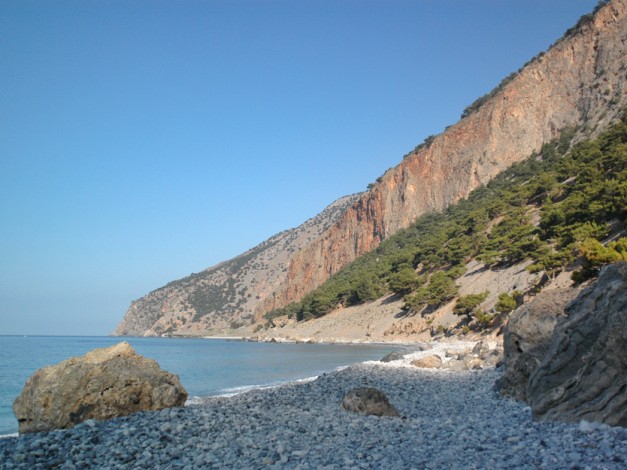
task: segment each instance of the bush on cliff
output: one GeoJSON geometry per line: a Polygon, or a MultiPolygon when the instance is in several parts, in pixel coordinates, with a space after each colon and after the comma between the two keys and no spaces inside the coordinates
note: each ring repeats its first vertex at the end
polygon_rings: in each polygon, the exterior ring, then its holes
{"type": "Polygon", "coordinates": [[[489,291],[485,291],[479,294],[471,294],[460,297],[457,300],[454,308],[453,309],[453,313],[460,316],[465,315],[470,319],[473,315],[481,303],[485,301],[489,294],[489,291]]]}

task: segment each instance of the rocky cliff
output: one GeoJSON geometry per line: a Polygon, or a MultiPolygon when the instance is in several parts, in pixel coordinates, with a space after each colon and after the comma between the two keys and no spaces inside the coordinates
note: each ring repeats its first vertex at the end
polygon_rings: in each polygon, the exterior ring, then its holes
{"type": "Polygon", "coordinates": [[[595,16],[530,63],[479,108],[408,156],[396,167],[388,171],[372,189],[362,195],[328,231],[296,255],[290,263],[287,280],[273,298],[273,303],[266,302],[263,309],[270,309],[284,305],[301,297],[358,256],[373,249],[385,238],[410,224],[417,216],[429,211],[439,210],[464,197],[513,163],[521,160],[558,135],[565,128],[592,123],[600,127],[619,112],[625,101],[625,66],[627,26],[627,1],[616,1],[600,10],[595,16]]]}
{"type": "Polygon", "coordinates": [[[326,231],[359,196],[353,195],[337,200],[318,215],[296,228],[279,233],[252,249],[235,258],[168,284],[133,302],[122,321],[115,330],[115,335],[152,336],[166,334],[197,335],[222,333],[251,322],[259,304],[274,293],[285,280],[289,262],[294,252],[301,250],[326,231]]]}
{"type": "Polygon", "coordinates": [[[432,210],[440,210],[462,198],[512,164],[523,159],[568,128],[588,125],[590,133],[602,128],[616,117],[627,101],[625,90],[627,26],[627,0],[613,0],[592,16],[585,17],[557,43],[507,79],[485,99],[480,99],[464,113],[464,117],[440,135],[429,139],[405,157],[399,165],[385,173],[369,191],[340,201],[330,207],[331,216],[322,216],[323,222],[280,234],[241,256],[204,272],[172,283],[133,303],[115,334],[155,334],[175,332],[186,334],[200,334],[258,318],[265,312],[299,299],[355,258],[375,248],[382,240],[408,225],[419,215],[432,210]]]}

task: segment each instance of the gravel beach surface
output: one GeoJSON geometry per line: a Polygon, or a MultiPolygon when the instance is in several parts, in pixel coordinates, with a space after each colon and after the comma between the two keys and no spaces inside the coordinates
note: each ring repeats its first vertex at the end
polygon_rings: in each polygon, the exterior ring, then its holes
{"type": "Polygon", "coordinates": [[[463,372],[436,371],[367,362],[322,376],[314,381],[249,392],[238,396],[209,398],[202,404],[135,415],[103,422],[89,421],[69,430],[34,434],[0,440],[0,468],[224,468],[409,469],[476,468],[627,469],[627,429],[583,422],[574,424],[532,422],[529,406],[498,397],[492,386],[501,372],[495,369],[463,372]],[[365,416],[342,411],[339,406],[343,397],[352,387],[376,387],[383,391],[401,414],[401,418],[365,416]]]}

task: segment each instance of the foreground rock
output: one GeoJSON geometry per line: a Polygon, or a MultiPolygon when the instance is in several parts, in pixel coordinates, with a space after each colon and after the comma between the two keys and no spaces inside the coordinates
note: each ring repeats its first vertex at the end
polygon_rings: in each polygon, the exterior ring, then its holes
{"type": "Polygon", "coordinates": [[[526,393],[534,418],[572,422],[581,420],[596,421],[611,425],[627,426],[627,262],[606,267],[601,273],[596,283],[582,292],[580,296],[567,307],[566,312],[568,316],[558,323],[548,351],[539,368],[531,375],[526,393]]]}
{"type": "Polygon", "coordinates": [[[390,362],[401,360],[404,358],[404,355],[398,352],[394,351],[393,351],[384,356],[380,361],[385,363],[390,362]]]}
{"type": "Polygon", "coordinates": [[[437,355],[432,355],[424,357],[411,361],[411,365],[415,367],[424,368],[434,369],[441,368],[443,364],[441,357],[437,355]]]}
{"type": "Polygon", "coordinates": [[[539,293],[533,300],[514,311],[510,317],[504,336],[504,372],[502,378],[497,381],[497,386],[501,395],[524,401],[526,400],[526,388],[530,375],[540,364],[549,347],[555,326],[559,317],[564,315],[564,309],[569,302],[574,299],[578,291],[574,289],[556,289],[556,290],[539,293]]]}
{"type": "Polygon", "coordinates": [[[79,423],[91,419],[101,420],[147,410],[154,410],[183,405],[187,397],[187,393],[180,383],[178,377],[161,369],[155,361],[138,355],[126,341],[107,348],[96,349],[82,356],[69,359],[58,364],[40,369],[27,381],[20,395],[14,402],[13,409],[19,424],[19,433],[25,433],[70,428],[79,423]]]}
{"type": "Polygon", "coordinates": [[[519,401],[499,399],[492,386],[500,372],[492,369],[454,373],[406,367],[396,367],[378,362],[356,366],[323,375],[313,381],[248,392],[237,396],[207,398],[202,404],[133,415],[105,421],[91,421],[63,431],[24,435],[0,440],[0,468],[25,470],[40,469],[262,469],[350,469],[371,470],[404,469],[489,470],[590,469],[625,470],[627,463],[627,428],[612,427],[597,423],[568,423],[533,421],[529,407],[519,401]],[[337,412],[345,392],[355,387],[371,387],[384,391],[404,419],[380,418],[357,413],[337,412]]]}
{"type": "Polygon", "coordinates": [[[399,414],[395,407],[389,403],[387,396],[381,391],[375,388],[363,387],[354,389],[348,392],[342,401],[341,406],[346,411],[369,415],[398,417],[399,414]]]}

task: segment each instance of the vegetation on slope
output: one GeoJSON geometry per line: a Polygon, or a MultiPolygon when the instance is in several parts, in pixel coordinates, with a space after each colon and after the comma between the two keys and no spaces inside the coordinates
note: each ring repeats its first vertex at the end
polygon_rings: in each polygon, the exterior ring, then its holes
{"type": "MultiPolygon", "coordinates": [[[[348,306],[371,301],[390,291],[404,297],[406,310],[425,313],[457,296],[456,280],[464,274],[466,262],[477,258],[490,269],[498,269],[526,260],[532,260],[529,270],[554,275],[583,256],[583,267],[574,273],[573,280],[580,282],[596,274],[601,265],[612,260],[627,259],[627,238],[605,245],[599,243],[609,236],[616,238],[624,233],[627,208],[627,111],[622,120],[595,140],[571,145],[575,130],[563,133],[560,139],[544,146],[540,152],[513,166],[442,213],[431,213],[421,216],[413,225],[384,241],[378,248],[354,261],[300,301],[268,313],[266,319],[284,315],[301,320],[319,317],[339,306],[348,306]]],[[[476,298],[463,299],[457,311],[461,316],[474,314],[478,303],[476,298]]],[[[498,311],[504,311],[515,306],[515,295],[503,294],[498,311]]]]}

